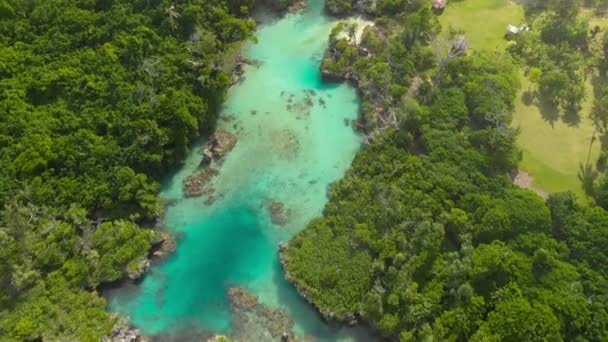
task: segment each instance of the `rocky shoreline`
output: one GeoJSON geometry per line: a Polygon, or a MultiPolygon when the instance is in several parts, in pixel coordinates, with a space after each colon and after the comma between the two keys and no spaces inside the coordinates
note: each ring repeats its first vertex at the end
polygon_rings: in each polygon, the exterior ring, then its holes
{"type": "MultiPolygon", "coordinates": [[[[356,49],[355,60],[364,57],[370,56],[372,53],[361,38],[368,29],[377,37],[383,37],[384,33],[372,23],[360,29],[359,36],[345,35],[340,32],[333,32],[319,68],[323,82],[333,83],[350,83],[358,92],[362,99],[371,102],[371,113],[366,113],[358,119],[344,124],[351,124],[354,130],[367,131],[366,118],[385,115],[386,107],[383,101],[383,95],[378,93],[377,87],[363,79],[350,67],[335,69],[327,67],[341,59],[341,52],[338,46],[338,42],[345,37],[349,46],[356,49]]],[[[287,266],[289,260],[287,253],[289,242],[280,242],[278,256],[284,273],[284,277],[295,289],[302,298],[313,307],[327,323],[334,323],[352,326],[364,323],[357,312],[339,318],[332,310],[320,308],[306,291],[290,273],[287,266]]],[[[325,12],[329,15],[336,17],[344,17],[359,13],[366,16],[373,16],[375,9],[375,0],[359,0],[353,10],[345,12],[327,2],[325,4],[325,12]]],[[[343,25],[343,30],[347,31],[348,25],[343,25]]],[[[273,211],[279,211],[278,205],[273,211]]],[[[355,64],[352,60],[350,65],[355,64]]]]}
{"type": "Polygon", "coordinates": [[[399,121],[398,116],[391,106],[393,99],[390,91],[387,86],[382,80],[372,79],[364,74],[360,73],[353,67],[357,61],[373,56],[381,51],[383,44],[391,34],[390,30],[385,25],[377,25],[369,20],[358,18],[353,22],[346,21],[335,28],[330,37],[329,45],[323,57],[320,69],[322,78],[325,82],[338,83],[346,82],[353,86],[359,93],[362,104],[361,114],[358,120],[352,123],[354,129],[362,133],[363,143],[368,144],[380,133],[386,129],[399,127],[399,121]]]}
{"type": "Polygon", "coordinates": [[[232,150],[239,139],[234,134],[222,129],[217,129],[210,137],[208,141],[201,147],[200,152],[203,156],[198,168],[189,176],[183,181],[183,189],[185,197],[197,197],[206,196],[205,204],[210,205],[215,201],[216,197],[215,190],[211,183],[215,176],[219,173],[219,169],[227,153],[232,150]]]}

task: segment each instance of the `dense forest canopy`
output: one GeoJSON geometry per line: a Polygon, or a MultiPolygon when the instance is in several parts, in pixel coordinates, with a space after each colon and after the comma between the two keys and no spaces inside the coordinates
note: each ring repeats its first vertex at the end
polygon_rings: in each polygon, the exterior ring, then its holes
{"type": "MultiPolygon", "coordinates": [[[[534,9],[539,24],[531,32],[520,35],[510,47],[510,53],[461,52],[466,42],[455,31],[442,38],[433,15],[429,16],[428,1],[379,1],[384,7],[390,2],[392,10],[384,13],[377,7],[376,27],[366,30],[360,46],[334,33],[323,67],[331,75],[339,75],[354,81],[363,92],[365,130],[369,144],[357,156],[345,178],[333,185],[323,217],[313,221],[281,252],[288,278],[314,303],[324,316],[345,322],[364,321],[371,323],[383,336],[401,341],[602,341],[608,339],[608,226],[608,212],[599,207],[581,205],[572,193],[553,193],[546,201],[530,191],[514,187],[509,174],[516,169],[520,156],[515,144],[517,131],[509,126],[519,82],[519,65],[535,70],[540,96],[565,111],[579,111],[586,69],[602,66],[604,55],[592,59],[591,43],[594,36],[575,1],[561,0],[547,2],[534,9]]],[[[352,12],[349,1],[331,1],[343,11],[352,12]]]]}
{"type": "Polygon", "coordinates": [[[105,310],[105,301],[94,292],[100,283],[115,280],[138,268],[155,239],[153,231],[143,229],[137,224],[155,219],[161,208],[157,195],[159,178],[181,163],[194,139],[213,126],[217,108],[230,81],[227,65],[235,43],[252,37],[255,24],[247,16],[254,1],[242,0],[128,0],[0,0],[0,181],[0,308],[0,340],[71,340],[96,341],[109,333],[116,321],[105,310]]]}
{"type": "MultiPolygon", "coordinates": [[[[366,320],[384,336],[401,340],[496,341],[559,340],[608,341],[608,224],[606,175],[587,187],[600,207],[583,205],[570,193],[552,194],[546,201],[529,191],[514,187],[508,174],[517,168],[520,155],[515,143],[517,131],[509,128],[514,98],[519,87],[518,65],[525,65],[526,75],[538,85],[538,95],[563,111],[579,111],[586,76],[597,71],[600,86],[608,68],[608,36],[590,27],[575,0],[544,1],[533,11],[538,27],[517,37],[507,53],[469,53],[457,31],[444,36],[428,0],[326,0],[326,10],[339,16],[362,12],[375,16],[375,26],[364,31],[359,45],[337,33],[349,27],[340,26],[333,32],[322,70],[354,82],[363,93],[361,126],[366,146],[356,158],[345,178],[332,186],[324,215],[295,237],[283,255],[288,276],[326,316],[343,321],[366,320]]],[[[254,22],[248,18],[255,0],[0,0],[0,329],[1,341],[44,340],[98,341],[112,330],[118,320],[105,311],[106,302],[95,293],[99,285],[138,270],[158,236],[142,226],[156,219],[162,208],[157,193],[161,176],[180,165],[194,139],[212,128],[229,81],[230,60],[239,42],[253,37],[254,22]]],[[[600,132],[606,132],[608,91],[597,91],[592,114],[600,132]]],[[[280,9],[291,1],[262,1],[280,9]]]]}

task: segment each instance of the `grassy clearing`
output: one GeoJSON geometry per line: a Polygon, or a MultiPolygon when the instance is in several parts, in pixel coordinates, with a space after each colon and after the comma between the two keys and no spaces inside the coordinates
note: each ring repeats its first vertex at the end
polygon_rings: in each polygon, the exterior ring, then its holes
{"type": "Polygon", "coordinates": [[[439,17],[440,22],[444,30],[453,29],[465,32],[470,48],[474,50],[493,50],[498,49],[502,50],[506,45],[507,41],[503,39],[507,25],[511,24],[518,25],[524,22],[524,11],[522,7],[509,0],[464,0],[459,2],[455,1],[450,1],[445,10],[439,17]]]}
{"type": "Polygon", "coordinates": [[[529,82],[522,76],[522,87],[515,104],[516,106],[513,119],[513,125],[520,128],[520,133],[518,141],[523,153],[521,168],[532,175],[536,186],[548,192],[573,191],[582,199],[586,198],[578,178],[579,166],[587,162],[588,154],[591,163],[594,163],[599,155],[600,145],[597,141],[591,145],[591,152],[589,156],[590,145],[595,128],[588,115],[593,96],[592,86],[588,84],[586,98],[578,117],[580,121],[576,124],[562,115],[550,111],[537,104],[525,104],[522,95],[530,86],[529,82]]]}
{"type": "MultiPolygon", "coordinates": [[[[582,200],[587,198],[582,189],[578,176],[580,164],[586,163],[591,139],[595,128],[588,116],[593,97],[592,87],[588,84],[586,98],[579,116],[580,121],[576,124],[566,123],[573,120],[565,119],[558,113],[548,111],[537,104],[525,103],[522,95],[530,88],[529,82],[522,76],[522,88],[516,100],[513,125],[520,128],[518,142],[523,154],[521,169],[529,173],[534,179],[533,185],[550,193],[569,190],[575,192],[582,200]]],[[[467,0],[460,2],[450,2],[439,19],[445,31],[451,28],[464,31],[472,50],[503,51],[508,42],[503,38],[508,24],[519,25],[525,21],[523,7],[510,0],[467,0]]],[[[592,25],[598,25],[603,28],[608,27],[608,19],[590,16],[592,25]]],[[[592,163],[598,158],[600,147],[597,142],[592,145],[590,159],[592,163]]]]}

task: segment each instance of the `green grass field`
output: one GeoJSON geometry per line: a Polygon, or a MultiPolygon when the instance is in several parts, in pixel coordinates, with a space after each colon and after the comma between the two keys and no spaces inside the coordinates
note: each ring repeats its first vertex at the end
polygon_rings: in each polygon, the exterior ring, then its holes
{"type": "MultiPolygon", "coordinates": [[[[592,89],[588,84],[587,97],[583,108],[579,114],[580,122],[575,126],[564,122],[562,115],[551,123],[544,118],[538,106],[534,104],[527,104],[522,101],[522,94],[529,88],[529,82],[522,77],[522,87],[515,104],[516,106],[513,119],[513,125],[520,128],[519,145],[523,153],[523,159],[519,167],[532,175],[536,186],[548,192],[573,191],[582,199],[586,198],[578,178],[579,166],[587,162],[590,144],[594,131],[594,126],[588,115],[592,97],[592,89]]],[[[590,162],[594,163],[599,155],[600,145],[597,140],[591,147],[590,162]]],[[[556,114],[551,112],[549,116],[556,114]]]]}
{"type": "MultiPolygon", "coordinates": [[[[581,199],[586,200],[578,177],[579,165],[587,161],[589,145],[594,129],[592,122],[588,117],[589,109],[593,96],[590,85],[583,110],[579,113],[580,121],[576,126],[568,125],[560,117],[552,124],[544,118],[538,105],[524,103],[522,95],[530,86],[528,81],[522,76],[522,88],[516,100],[513,125],[521,130],[518,141],[524,157],[519,167],[534,177],[534,186],[550,193],[569,190],[575,192],[581,199]]],[[[503,38],[508,24],[519,25],[525,21],[523,7],[510,0],[465,0],[461,2],[450,1],[440,19],[444,31],[450,28],[464,31],[472,50],[504,51],[507,41],[503,38]]],[[[592,147],[591,162],[597,160],[600,144],[596,142],[592,147]]]]}
{"type": "Polygon", "coordinates": [[[524,22],[524,12],[522,7],[509,0],[465,0],[461,1],[450,1],[444,11],[439,18],[441,24],[444,30],[451,28],[458,30],[464,31],[471,49],[476,50],[493,50],[498,49],[503,50],[507,42],[503,38],[508,24],[519,25],[524,22]]]}

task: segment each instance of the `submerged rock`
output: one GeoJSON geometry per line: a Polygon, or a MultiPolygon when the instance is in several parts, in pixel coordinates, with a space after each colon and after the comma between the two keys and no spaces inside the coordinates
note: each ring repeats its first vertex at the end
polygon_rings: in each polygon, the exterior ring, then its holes
{"type": "Polygon", "coordinates": [[[271,200],[268,206],[268,210],[271,218],[272,223],[276,225],[283,226],[288,223],[288,219],[286,211],[282,202],[274,200],[271,200]]]}
{"type": "Polygon", "coordinates": [[[234,314],[233,323],[236,339],[246,341],[268,341],[272,340],[277,341],[295,341],[293,329],[294,322],[285,311],[278,309],[273,309],[259,302],[257,298],[249,293],[243,287],[232,287],[228,291],[230,301],[234,314]]]}
{"type": "Polygon", "coordinates": [[[158,258],[163,258],[175,252],[177,245],[175,238],[170,234],[166,232],[157,232],[155,241],[153,241],[152,248],[152,256],[158,258]]]}
{"type": "Polygon", "coordinates": [[[185,179],[183,183],[183,189],[185,197],[197,197],[207,195],[208,197],[204,203],[210,205],[216,198],[213,187],[210,184],[213,179],[219,172],[217,168],[213,163],[219,163],[228,152],[233,149],[239,139],[234,134],[222,129],[218,129],[210,136],[208,142],[201,147],[200,152],[203,157],[198,169],[185,179]]]}
{"type": "Polygon", "coordinates": [[[320,97],[318,100],[320,106],[323,106],[321,107],[326,108],[326,103],[324,99],[320,97]]]}
{"type": "Polygon", "coordinates": [[[213,188],[209,187],[209,182],[218,174],[218,170],[210,166],[198,170],[184,180],[183,190],[186,197],[197,197],[202,195],[207,194],[213,193],[213,188]]]}
{"type": "Polygon", "coordinates": [[[239,139],[233,134],[223,129],[218,129],[211,135],[208,142],[201,147],[201,153],[204,157],[206,156],[212,160],[217,160],[221,158],[228,152],[233,149],[239,139]]]}
{"type": "Polygon", "coordinates": [[[253,310],[258,303],[257,297],[253,296],[247,292],[244,288],[240,287],[233,287],[228,290],[228,295],[232,306],[237,309],[248,310],[253,310]]]}
{"type": "Polygon", "coordinates": [[[298,139],[295,133],[288,129],[280,129],[282,130],[273,131],[271,134],[271,140],[273,149],[279,158],[288,160],[292,160],[296,158],[300,151],[300,144],[298,139]]]}

